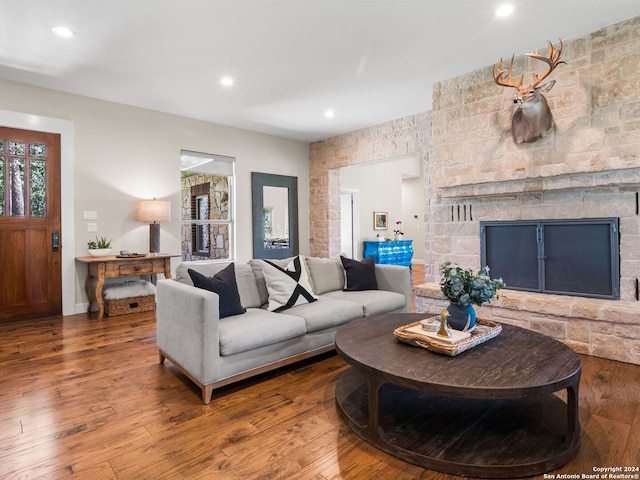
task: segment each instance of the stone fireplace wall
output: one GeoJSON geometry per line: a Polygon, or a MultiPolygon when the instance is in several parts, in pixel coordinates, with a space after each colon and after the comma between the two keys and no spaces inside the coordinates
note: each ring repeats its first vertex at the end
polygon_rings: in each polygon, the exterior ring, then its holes
{"type": "MultiPolygon", "coordinates": [[[[425,192],[431,215],[432,227],[427,233],[427,245],[432,254],[426,274],[427,283],[417,289],[419,310],[437,314],[444,304],[438,286],[440,264],[446,260],[476,269],[480,267],[480,221],[609,217],[620,217],[620,253],[621,301],[599,300],[511,291],[501,300],[479,310],[479,316],[484,315],[546,333],[570,345],[578,351],[640,364],[640,303],[636,299],[636,279],[640,277],[640,221],[638,199],[640,188],[640,16],[578,38],[565,39],[562,57],[567,63],[558,66],[551,76],[558,83],[546,94],[556,125],[547,137],[530,144],[515,145],[510,135],[513,89],[498,86],[493,82],[492,66],[439,83],[433,91],[433,151],[434,189],[425,192]]],[[[515,60],[514,74],[545,70],[541,62],[522,55],[515,60]]],[[[540,52],[546,52],[546,45],[539,45],[540,52]]]]}
{"type": "MultiPolygon", "coordinates": [[[[547,137],[531,144],[514,145],[510,135],[513,89],[495,85],[491,66],[434,85],[433,110],[312,144],[310,150],[311,255],[330,256],[339,253],[339,177],[336,168],[377,159],[413,154],[423,157],[425,177],[425,284],[416,287],[418,311],[438,313],[445,304],[438,289],[439,265],[447,259],[471,268],[480,268],[480,220],[620,217],[620,245],[621,301],[601,300],[511,291],[478,313],[554,336],[580,352],[640,364],[640,303],[636,299],[636,279],[640,277],[640,222],[638,196],[640,189],[640,16],[577,38],[565,39],[561,65],[551,74],[558,83],[546,94],[556,125],[547,137]]],[[[514,74],[543,70],[542,63],[522,55],[515,58],[514,74]]],[[[530,47],[546,53],[545,44],[530,47]]],[[[505,41],[505,59],[512,53],[505,41]]]]}
{"type": "MultiPolygon", "coordinates": [[[[639,276],[640,238],[636,199],[640,184],[640,16],[579,38],[565,39],[562,57],[567,63],[559,65],[550,77],[558,82],[546,95],[555,121],[555,128],[547,137],[530,144],[515,145],[510,134],[513,89],[498,86],[493,81],[492,66],[437,84],[434,90],[433,107],[433,158],[436,184],[431,200],[434,225],[432,243],[436,253],[433,264],[437,266],[447,258],[463,265],[479,267],[479,220],[553,219],[620,216],[621,243],[621,292],[623,301],[635,298],[635,278],[639,276]],[[473,212],[473,216],[458,219],[457,212],[459,206],[473,212]]],[[[513,74],[545,70],[542,62],[522,56],[516,58],[513,74]]],[[[427,280],[435,281],[439,272],[431,270],[427,275],[427,280]]],[[[547,52],[542,44],[539,51],[547,52]]]]}

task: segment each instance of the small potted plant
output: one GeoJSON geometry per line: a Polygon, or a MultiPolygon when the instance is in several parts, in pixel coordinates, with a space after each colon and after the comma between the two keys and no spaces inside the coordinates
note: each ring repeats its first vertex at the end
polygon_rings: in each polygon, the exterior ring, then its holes
{"type": "Polygon", "coordinates": [[[475,275],[472,269],[464,269],[448,261],[441,265],[441,291],[451,303],[447,309],[449,316],[448,322],[451,328],[464,331],[471,330],[475,327],[475,312],[473,305],[481,306],[485,303],[489,303],[492,297],[498,298],[497,291],[507,286],[502,278],[492,280],[489,275],[490,270],[488,266],[483,267],[475,275]]]}
{"type": "Polygon", "coordinates": [[[396,221],[396,229],[393,230],[395,240],[400,240],[402,239],[404,234],[402,231],[402,221],[396,221]]]}
{"type": "Polygon", "coordinates": [[[105,237],[100,237],[99,239],[96,235],[96,241],[92,240],[87,243],[88,248],[88,252],[90,256],[97,257],[108,256],[111,252],[111,240],[109,240],[105,237]]]}

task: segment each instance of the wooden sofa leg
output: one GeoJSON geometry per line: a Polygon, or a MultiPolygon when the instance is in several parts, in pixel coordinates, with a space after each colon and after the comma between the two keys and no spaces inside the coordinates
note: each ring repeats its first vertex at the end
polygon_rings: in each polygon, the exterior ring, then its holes
{"type": "Polygon", "coordinates": [[[212,397],[213,389],[213,385],[209,384],[211,385],[204,385],[202,388],[202,394],[203,402],[205,405],[210,403],[212,397]]]}
{"type": "Polygon", "coordinates": [[[159,363],[162,365],[164,365],[165,359],[166,358],[160,351],[159,356],[159,363]]]}

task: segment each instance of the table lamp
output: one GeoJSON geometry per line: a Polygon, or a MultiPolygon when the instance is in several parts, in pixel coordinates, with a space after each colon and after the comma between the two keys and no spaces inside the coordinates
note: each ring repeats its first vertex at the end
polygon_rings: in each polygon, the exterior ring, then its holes
{"type": "Polygon", "coordinates": [[[149,223],[150,229],[149,254],[156,254],[160,253],[160,226],[158,222],[169,221],[171,217],[170,213],[171,201],[156,200],[155,198],[152,200],[139,200],[137,207],[137,217],[139,221],[149,223]]]}

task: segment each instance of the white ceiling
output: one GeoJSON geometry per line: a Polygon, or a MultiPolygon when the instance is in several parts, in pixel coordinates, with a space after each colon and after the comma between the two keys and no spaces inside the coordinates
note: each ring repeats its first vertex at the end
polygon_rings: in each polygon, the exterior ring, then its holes
{"type": "Polygon", "coordinates": [[[640,14],[640,0],[512,0],[516,13],[508,20],[494,18],[493,11],[501,0],[0,0],[0,78],[310,142],[430,109],[433,83],[481,68],[504,58],[546,46],[546,40],[566,40],[640,14]],[[72,39],[58,38],[49,31],[55,25],[68,25],[77,35],[72,39]],[[230,89],[217,83],[224,74],[234,77],[237,83],[230,89]],[[334,119],[323,116],[326,109],[335,109],[334,119]]]}

